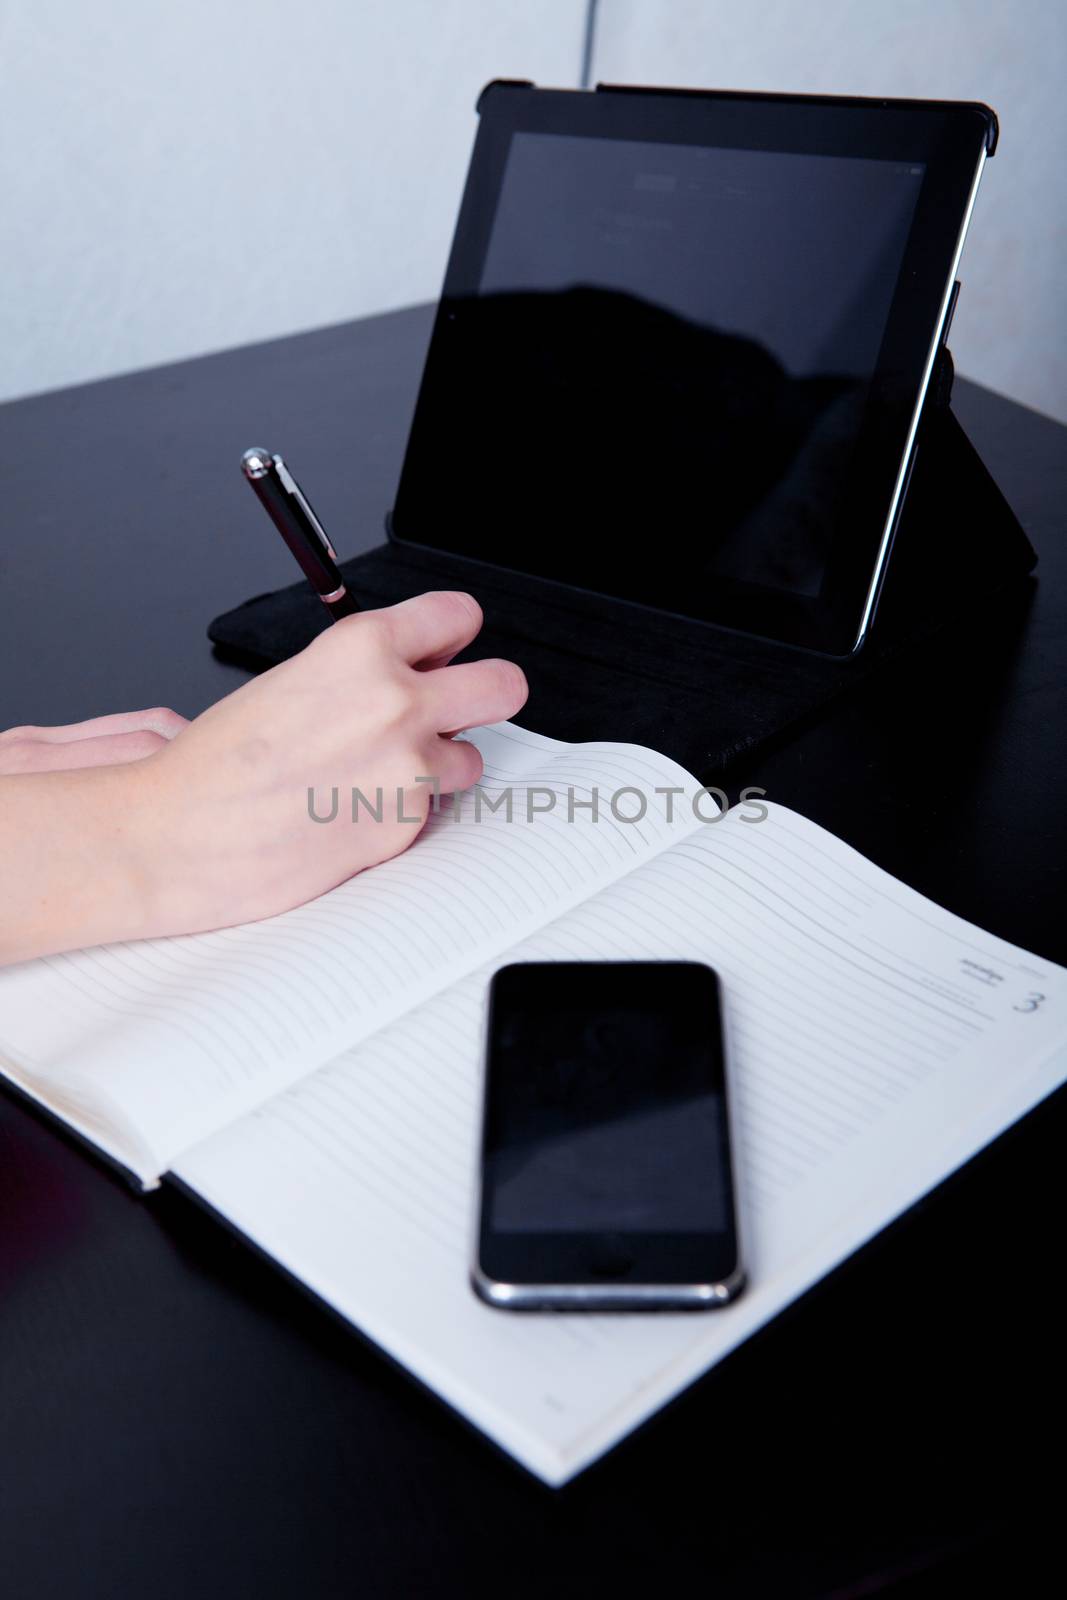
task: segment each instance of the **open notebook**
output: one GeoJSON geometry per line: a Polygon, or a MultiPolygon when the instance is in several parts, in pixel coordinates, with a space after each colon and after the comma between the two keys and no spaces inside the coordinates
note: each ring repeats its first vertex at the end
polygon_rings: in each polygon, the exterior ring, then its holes
{"type": "Polygon", "coordinates": [[[736,807],[714,822],[679,766],[645,748],[604,743],[565,745],[507,724],[476,732],[496,812],[445,802],[410,851],[291,913],[229,931],[93,949],[0,971],[0,1066],[9,1078],[151,1188],[165,1175],[185,1186],[544,1480],[557,1485],[591,1462],[1067,1077],[1067,972],[986,934],[924,900],[817,826],[776,805],[736,807]],[[490,972],[508,960],[700,958],[720,971],[731,1043],[741,1217],[751,1287],[727,1309],[690,1314],[518,1316],[483,1306],[468,1286],[485,993],[490,972]],[[598,790],[599,820],[582,804],[598,790]]]}

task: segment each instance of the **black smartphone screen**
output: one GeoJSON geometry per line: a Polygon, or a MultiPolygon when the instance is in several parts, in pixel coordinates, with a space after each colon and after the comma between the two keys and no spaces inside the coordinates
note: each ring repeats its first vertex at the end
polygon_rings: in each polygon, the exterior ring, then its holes
{"type": "Polygon", "coordinates": [[[697,962],[528,963],[504,967],[494,977],[490,995],[479,1256],[480,1275],[494,1282],[517,1285],[681,1285],[726,1283],[737,1273],[738,1253],[718,981],[713,970],[697,962]]]}

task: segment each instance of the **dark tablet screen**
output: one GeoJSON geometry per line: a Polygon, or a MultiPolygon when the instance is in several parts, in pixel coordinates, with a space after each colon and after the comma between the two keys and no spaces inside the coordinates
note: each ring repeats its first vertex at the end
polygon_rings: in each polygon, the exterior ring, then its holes
{"type": "MultiPolygon", "coordinates": [[[[528,480],[521,511],[524,536],[544,541],[543,556],[554,569],[579,528],[610,527],[613,543],[637,550],[650,530],[677,529],[687,548],[686,571],[701,582],[717,575],[818,596],[840,488],[840,459],[853,448],[887,322],[925,166],[895,162],[519,133],[513,138],[479,291],[498,300],[486,315],[507,320],[493,335],[515,356],[524,378],[522,419],[496,417],[491,468],[498,503],[518,471],[528,480]],[[530,440],[574,475],[570,511],[561,518],[555,472],[529,473],[530,440]]],[[[595,538],[594,561],[607,555],[595,538]]]]}
{"type": "Polygon", "coordinates": [[[936,282],[919,284],[913,238],[929,167],[921,139],[858,154],[809,137],[813,150],[670,138],[661,124],[651,139],[518,126],[510,127],[474,221],[466,204],[468,243],[458,237],[394,516],[396,536],[657,606],[827,648],[849,648],[858,620],[862,577],[871,575],[922,374],[953,265],[946,252],[936,282]],[[927,309],[925,330],[891,329],[894,307],[909,299],[909,270],[927,309]]]}

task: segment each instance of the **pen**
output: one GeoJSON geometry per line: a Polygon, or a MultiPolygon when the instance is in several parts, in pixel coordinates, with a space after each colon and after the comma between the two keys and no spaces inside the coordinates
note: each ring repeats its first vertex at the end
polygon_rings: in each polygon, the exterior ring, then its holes
{"type": "Polygon", "coordinates": [[[359,607],[347,590],[336,564],[336,554],[319,520],[280,455],[252,447],[241,456],[243,473],[320,599],[334,621],[358,611],[359,607]]]}

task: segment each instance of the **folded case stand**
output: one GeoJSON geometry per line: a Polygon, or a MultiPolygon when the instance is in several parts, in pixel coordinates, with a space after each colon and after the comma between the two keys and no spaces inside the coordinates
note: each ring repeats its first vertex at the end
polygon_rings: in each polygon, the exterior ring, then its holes
{"type": "MultiPolygon", "coordinates": [[[[346,584],[364,609],[386,605],[428,589],[461,588],[475,595],[486,613],[484,630],[462,659],[501,655],[518,661],[527,674],[531,694],[520,721],[541,733],[569,740],[607,739],[649,745],[675,758],[704,782],[716,781],[735,758],[808,715],[942,627],[979,613],[986,629],[996,624],[992,601],[1010,580],[1020,580],[1035,566],[1035,552],[949,406],[953,362],[943,347],[925,401],[914,462],[874,627],[864,650],[849,659],[830,658],[446,554],[389,543],[340,565],[346,584]]],[[[299,652],[330,620],[306,581],[285,589],[257,597],[213,620],[207,632],[218,649],[260,669],[299,652]]],[[[980,648],[973,630],[954,647],[980,648]]],[[[655,560],[655,543],[650,531],[649,560],[655,560]]]]}

